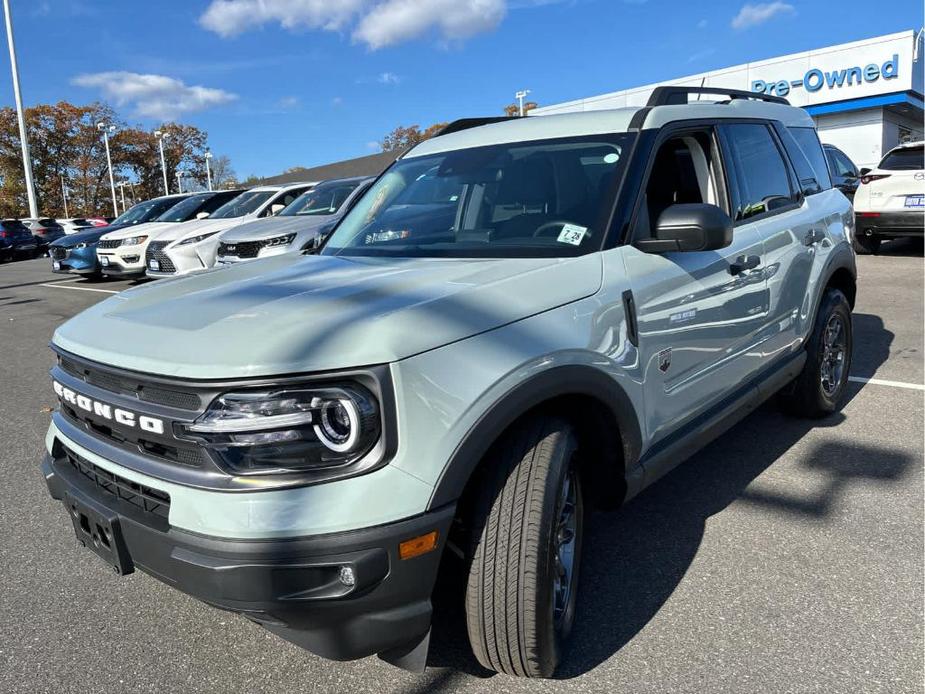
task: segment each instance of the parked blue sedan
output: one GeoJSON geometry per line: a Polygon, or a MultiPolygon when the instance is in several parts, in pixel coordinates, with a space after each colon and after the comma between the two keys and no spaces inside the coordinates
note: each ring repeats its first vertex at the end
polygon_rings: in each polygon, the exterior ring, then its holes
{"type": "Polygon", "coordinates": [[[49,249],[53,272],[65,274],[72,273],[92,277],[101,277],[100,266],[97,257],[97,243],[102,235],[108,232],[152,221],[189,195],[183,194],[163,196],[137,204],[115,219],[112,224],[102,227],[95,227],[60,238],[50,244],[49,249]]]}

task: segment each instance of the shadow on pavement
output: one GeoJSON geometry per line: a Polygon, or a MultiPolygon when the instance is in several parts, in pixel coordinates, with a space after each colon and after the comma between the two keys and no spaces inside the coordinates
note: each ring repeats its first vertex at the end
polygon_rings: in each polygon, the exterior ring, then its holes
{"type": "Polygon", "coordinates": [[[890,357],[890,350],[895,336],[893,332],[886,330],[882,317],[869,314],[853,313],[854,347],[852,356],[851,375],[868,378],[873,376],[877,371],[890,357]]]}
{"type": "MultiPolygon", "coordinates": [[[[749,489],[749,485],[813,428],[838,426],[845,418],[840,412],[820,421],[797,420],[780,414],[772,402],[759,410],[615,513],[597,513],[591,516],[586,539],[577,619],[569,651],[557,675],[564,679],[580,676],[608,660],[653,619],[681,581],[701,546],[707,520],[736,502],[758,506],[770,513],[801,517],[812,521],[840,512],[844,489],[856,481],[871,480],[886,484],[897,481],[915,461],[912,456],[890,449],[836,442],[818,444],[802,461],[801,468],[819,478],[821,491],[803,497],[800,489],[791,493],[749,489]]],[[[482,677],[493,675],[479,666],[469,650],[461,598],[464,573],[460,562],[452,562],[453,568],[438,582],[429,666],[449,667],[407,692],[448,691],[461,672],[482,677]]],[[[848,397],[856,396],[861,387],[855,386],[848,397]]]]}
{"type": "Polygon", "coordinates": [[[925,246],[921,238],[900,238],[883,242],[877,254],[879,256],[893,256],[916,257],[922,257],[925,246]]]}

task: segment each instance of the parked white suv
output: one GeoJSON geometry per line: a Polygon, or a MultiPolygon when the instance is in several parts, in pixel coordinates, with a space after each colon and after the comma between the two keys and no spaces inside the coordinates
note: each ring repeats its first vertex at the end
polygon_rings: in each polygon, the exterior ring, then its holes
{"type": "Polygon", "coordinates": [[[912,237],[922,238],[925,224],[925,143],[920,141],[899,145],[887,153],[875,169],[861,169],[860,185],[854,196],[856,220],[855,250],[859,253],[877,253],[883,238],[912,237]]]}
{"type": "Polygon", "coordinates": [[[273,185],[253,188],[229,201],[217,209],[206,219],[196,219],[169,229],[148,245],[145,256],[145,267],[148,276],[158,278],[185,274],[210,268],[216,264],[216,252],[223,232],[254,220],[275,216],[315,184],[309,182],[273,185]]]}
{"type": "Polygon", "coordinates": [[[108,275],[143,275],[145,271],[145,251],[152,240],[164,234],[177,224],[194,219],[207,217],[226,202],[238,196],[245,191],[237,190],[191,194],[152,222],[111,232],[103,235],[97,245],[97,253],[102,273],[108,275]]]}

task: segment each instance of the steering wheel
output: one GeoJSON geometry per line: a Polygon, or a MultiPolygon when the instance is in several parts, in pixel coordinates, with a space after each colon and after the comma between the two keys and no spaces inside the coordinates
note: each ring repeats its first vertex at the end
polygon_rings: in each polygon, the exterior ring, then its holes
{"type": "Polygon", "coordinates": [[[553,234],[544,233],[548,230],[557,227],[563,227],[571,222],[564,220],[555,220],[544,223],[533,232],[533,237],[536,238],[553,234]]]}

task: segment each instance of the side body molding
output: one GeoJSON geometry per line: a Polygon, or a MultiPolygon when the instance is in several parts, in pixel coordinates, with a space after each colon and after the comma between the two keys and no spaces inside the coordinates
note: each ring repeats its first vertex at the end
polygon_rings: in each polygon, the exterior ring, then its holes
{"type": "Polygon", "coordinates": [[[562,365],[540,373],[509,391],[484,412],[456,449],[441,474],[427,507],[428,510],[438,508],[459,498],[472,474],[498,436],[524,413],[537,406],[556,397],[570,395],[589,396],[600,402],[608,412],[622,443],[623,475],[629,475],[640,459],[641,437],[636,414],[629,397],[620,385],[605,373],[593,367],[584,365],[562,365]]]}

